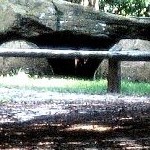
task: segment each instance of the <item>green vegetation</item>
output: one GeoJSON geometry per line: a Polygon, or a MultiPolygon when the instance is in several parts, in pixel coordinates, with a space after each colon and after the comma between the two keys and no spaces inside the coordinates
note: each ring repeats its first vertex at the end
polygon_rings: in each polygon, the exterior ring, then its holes
{"type": "Polygon", "coordinates": [[[114,13],[122,15],[141,16],[144,16],[149,17],[150,9],[149,11],[150,4],[149,0],[99,0],[100,8],[101,10],[106,11],[112,13],[114,13]]]}
{"type": "MultiPolygon", "coordinates": [[[[150,15],[150,4],[149,0],[99,0],[99,6],[100,10],[104,10],[102,11],[118,14],[123,15],[127,16],[125,15],[136,16],[142,16],[149,17],[150,15]]],[[[73,2],[80,4],[81,2],[81,0],[73,0],[75,1],[70,0],[66,0],[66,1],[73,2]]]]}
{"type": "Polygon", "coordinates": [[[150,83],[140,82],[136,82],[126,81],[122,81],[122,93],[131,95],[135,94],[133,95],[150,95],[150,83]]]}
{"type": "MultiPolygon", "coordinates": [[[[19,72],[18,75],[4,77],[0,77],[0,85],[1,87],[5,87],[14,88],[12,87],[18,88],[22,88],[36,90],[48,91],[61,92],[78,93],[82,93],[87,94],[85,93],[92,94],[105,94],[107,91],[107,81],[102,79],[100,80],[95,80],[95,81],[79,79],[69,78],[31,78],[26,74],[23,72],[19,72]]],[[[150,84],[148,83],[140,83],[128,81],[123,81],[122,84],[122,93],[128,95],[150,95],[150,84]]]]}

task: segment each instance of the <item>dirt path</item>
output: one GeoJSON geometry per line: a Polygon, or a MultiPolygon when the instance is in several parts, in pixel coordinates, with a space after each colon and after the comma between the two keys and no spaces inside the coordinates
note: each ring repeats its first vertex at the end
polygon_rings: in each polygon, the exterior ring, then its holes
{"type": "Polygon", "coordinates": [[[51,114],[68,113],[68,108],[71,107],[75,106],[88,105],[89,107],[92,105],[102,105],[105,103],[113,102],[116,103],[116,102],[121,103],[135,103],[139,106],[136,107],[141,107],[146,108],[150,106],[150,97],[125,96],[121,95],[112,95],[108,94],[104,95],[94,95],[82,94],[66,93],[50,92],[31,90],[13,88],[9,88],[5,87],[4,88],[0,88],[0,100],[2,101],[0,105],[0,122],[7,122],[26,121],[34,118],[38,116],[51,114]]]}
{"type": "Polygon", "coordinates": [[[121,95],[112,95],[108,94],[104,95],[96,95],[65,93],[50,92],[31,90],[4,87],[0,89],[0,98],[1,102],[0,107],[0,149],[28,150],[29,149],[77,149],[75,150],[91,149],[95,150],[102,149],[131,149],[148,150],[150,147],[150,103],[150,97],[125,96],[121,95]],[[79,122],[85,123],[93,121],[101,125],[106,124],[112,129],[108,133],[104,134],[98,131],[92,135],[86,131],[84,135],[75,132],[71,133],[65,133],[66,125],[63,123],[69,124],[79,122]],[[61,126],[50,126],[54,123],[58,124],[62,123],[61,126]],[[122,128],[118,128],[119,125],[122,128]]]}

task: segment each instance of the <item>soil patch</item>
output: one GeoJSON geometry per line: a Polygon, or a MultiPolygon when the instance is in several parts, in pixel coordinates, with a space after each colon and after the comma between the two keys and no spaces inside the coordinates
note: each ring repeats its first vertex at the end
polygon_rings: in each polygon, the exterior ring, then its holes
{"type": "Polygon", "coordinates": [[[126,149],[130,148],[135,149],[149,149],[150,143],[150,97],[145,97],[105,94],[107,95],[92,95],[84,94],[64,93],[50,92],[31,90],[4,87],[0,89],[0,99],[4,101],[0,105],[0,138],[2,139],[0,143],[0,148],[3,149],[68,149],[99,149],[122,148],[126,149]]]}

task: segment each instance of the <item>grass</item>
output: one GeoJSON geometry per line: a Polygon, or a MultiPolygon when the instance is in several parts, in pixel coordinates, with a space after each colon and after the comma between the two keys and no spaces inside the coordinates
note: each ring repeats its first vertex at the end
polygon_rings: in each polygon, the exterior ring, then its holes
{"type": "Polygon", "coordinates": [[[105,80],[94,81],[79,79],[78,80],[74,78],[43,78],[32,78],[28,77],[28,75],[22,72],[19,72],[18,75],[3,77],[1,75],[0,80],[0,86],[3,87],[7,87],[12,88],[10,87],[21,88],[30,89],[46,91],[62,92],[79,93],[85,93],[94,94],[103,93],[106,91],[106,87],[107,81],[105,80]]]}
{"type": "Polygon", "coordinates": [[[122,93],[132,95],[150,95],[150,83],[140,82],[136,82],[126,81],[122,81],[122,90],[121,88],[122,92],[122,93]]]}
{"type": "MultiPolygon", "coordinates": [[[[0,87],[6,87],[13,88],[11,87],[19,88],[32,89],[37,90],[48,91],[61,92],[78,93],[82,93],[87,94],[85,93],[92,94],[105,94],[107,91],[107,81],[102,79],[100,80],[95,80],[95,81],[79,79],[69,78],[39,78],[33,77],[35,78],[30,78],[28,75],[23,72],[20,71],[17,75],[4,77],[2,75],[0,78],[0,87]]],[[[148,83],[140,83],[128,81],[123,81],[122,84],[122,93],[128,95],[150,95],[150,84],[148,83]]]]}

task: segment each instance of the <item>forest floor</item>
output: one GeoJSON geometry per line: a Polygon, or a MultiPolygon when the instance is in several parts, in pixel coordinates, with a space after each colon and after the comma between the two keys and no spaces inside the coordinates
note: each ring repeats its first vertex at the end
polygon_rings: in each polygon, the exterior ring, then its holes
{"type": "MultiPolygon", "coordinates": [[[[107,104],[110,109],[114,108],[120,110],[120,104],[130,109],[131,105],[130,104],[134,103],[135,115],[139,116],[138,115],[138,111],[136,112],[137,107],[139,111],[143,109],[143,113],[147,112],[149,116],[150,104],[150,97],[146,96],[141,97],[139,96],[130,96],[118,94],[91,95],[87,94],[63,93],[44,91],[38,91],[30,89],[11,88],[7,87],[0,87],[0,101],[1,99],[0,108],[0,123],[1,125],[5,124],[6,125],[10,123],[19,122],[25,122],[39,117],[40,116],[45,116],[59,114],[67,114],[69,110],[71,113],[73,109],[78,109],[80,113],[84,113],[85,105],[87,110],[93,109],[95,110],[103,108],[103,103],[107,104]]],[[[2,128],[0,126],[0,138],[3,139],[0,143],[0,149],[19,149],[23,150],[30,149],[74,149],[78,150],[89,149],[93,150],[104,149],[123,149],[121,148],[130,149],[150,149],[150,136],[148,136],[150,131],[148,126],[148,134],[140,136],[126,136],[123,132],[123,135],[111,136],[100,137],[100,135],[92,138],[91,136],[86,138],[78,136],[75,138],[67,138],[66,136],[62,137],[57,136],[53,137],[41,132],[37,134],[34,138],[28,138],[33,135],[26,135],[22,134],[20,139],[19,131],[15,136],[9,135],[9,132],[6,132],[4,137],[2,128]]],[[[115,112],[113,113],[114,117],[115,117],[115,112]]],[[[9,131],[9,129],[5,128],[9,131]]],[[[109,113],[108,118],[110,114],[109,113]]]]}
{"type": "Polygon", "coordinates": [[[34,117],[44,115],[56,113],[64,111],[65,113],[65,109],[62,108],[62,104],[70,103],[74,102],[78,105],[80,105],[86,103],[91,103],[91,101],[94,103],[103,102],[107,101],[108,102],[131,102],[129,103],[135,102],[139,102],[139,103],[143,102],[149,106],[150,104],[150,97],[146,96],[130,96],[118,94],[114,94],[94,95],[85,94],[67,93],[52,92],[46,91],[38,91],[30,89],[11,88],[3,87],[4,88],[0,88],[0,122],[13,122],[18,120],[19,121],[26,121],[26,120],[34,118],[34,117]]]}

